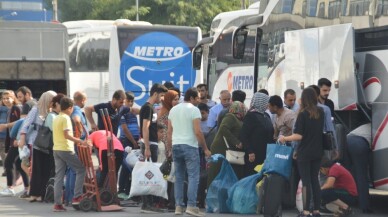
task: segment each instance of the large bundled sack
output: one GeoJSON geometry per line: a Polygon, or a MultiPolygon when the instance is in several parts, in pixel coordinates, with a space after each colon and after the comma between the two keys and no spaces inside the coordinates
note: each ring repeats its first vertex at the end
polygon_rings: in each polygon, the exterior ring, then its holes
{"type": "Polygon", "coordinates": [[[263,174],[261,172],[256,174],[249,176],[239,181],[232,186],[228,191],[228,196],[227,205],[229,210],[234,213],[243,214],[252,214],[256,213],[257,207],[259,202],[259,198],[256,190],[256,186],[258,182],[263,178],[263,174]]]}
{"type": "Polygon", "coordinates": [[[138,161],[135,166],[132,172],[132,179],[130,193],[130,197],[137,196],[148,195],[152,195],[162,197],[168,199],[167,192],[167,182],[164,178],[162,173],[160,171],[159,166],[151,162],[147,161],[144,162],[138,161]]]}
{"type": "Polygon", "coordinates": [[[238,179],[233,170],[230,164],[223,155],[219,154],[215,154],[211,156],[209,162],[216,162],[222,159],[222,164],[220,172],[218,174],[209,186],[206,197],[206,201],[207,207],[206,211],[210,213],[227,213],[230,211],[227,207],[226,202],[228,198],[228,189],[234,185],[238,180],[238,179]]]}

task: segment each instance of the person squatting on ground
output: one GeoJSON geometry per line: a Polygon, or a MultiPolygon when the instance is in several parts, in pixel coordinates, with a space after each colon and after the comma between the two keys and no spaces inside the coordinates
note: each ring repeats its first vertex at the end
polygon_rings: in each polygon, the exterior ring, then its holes
{"type": "Polygon", "coordinates": [[[74,143],[78,143],[81,145],[87,145],[87,141],[85,141],[78,139],[73,136],[73,129],[71,121],[70,116],[73,111],[74,102],[69,98],[65,97],[60,100],[61,110],[59,115],[54,119],[53,126],[53,137],[54,145],[53,150],[54,152],[55,168],[54,197],[54,204],[53,211],[56,212],[66,211],[62,204],[62,194],[63,190],[64,178],[67,166],[71,167],[75,170],[76,174],[76,179],[74,193],[74,198],[72,201],[72,205],[78,205],[82,199],[82,194],[84,179],[86,172],[85,168],[74,151],[74,143]]]}

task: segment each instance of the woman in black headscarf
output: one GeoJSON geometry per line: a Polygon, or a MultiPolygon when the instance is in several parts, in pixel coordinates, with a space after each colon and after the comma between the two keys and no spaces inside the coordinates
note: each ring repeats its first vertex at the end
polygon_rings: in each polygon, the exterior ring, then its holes
{"type": "Polygon", "coordinates": [[[268,143],[273,143],[273,137],[274,131],[271,120],[268,114],[265,112],[268,106],[269,96],[259,92],[256,92],[253,97],[251,103],[250,108],[245,117],[243,123],[239,138],[246,152],[245,157],[245,176],[247,176],[257,173],[253,170],[256,166],[263,163],[265,159],[266,155],[266,149],[268,143]]]}

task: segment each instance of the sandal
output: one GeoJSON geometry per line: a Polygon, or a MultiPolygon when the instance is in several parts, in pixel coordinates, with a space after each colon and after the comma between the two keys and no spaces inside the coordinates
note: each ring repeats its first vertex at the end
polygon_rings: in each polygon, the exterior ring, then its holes
{"type": "Polygon", "coordinates": [[[345,209],[341,207],[339,208],[343,215],[341,216],[347,216],[352,214],[352,210],[350,206],[349,205],[347,209],[345,209]]]}

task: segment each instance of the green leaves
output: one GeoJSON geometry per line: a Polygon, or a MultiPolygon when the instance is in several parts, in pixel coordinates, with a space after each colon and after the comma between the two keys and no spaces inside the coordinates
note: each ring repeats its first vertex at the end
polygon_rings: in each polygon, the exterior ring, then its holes
{"type": "MultiPolygon", "coordinates": [[[[182,25],[185,26],[199,26],[205,34],[209,30],[212,19],[219,13],[228,11],[241,9],[241,1],[237,0],[157,0],[138,0],[139,4],[139,19],[143,21],[147,21],[153,24],[182,25]]],[[[132,20],[136,20],[136,0],[58,0],[58,6],[60,21],[81,20],[90,19],[103,20],[101,19],[110,20],[124,18],[132,20]]],[[[50,5],[51,0],[45,0],[47,5],[50,5]]]]}

